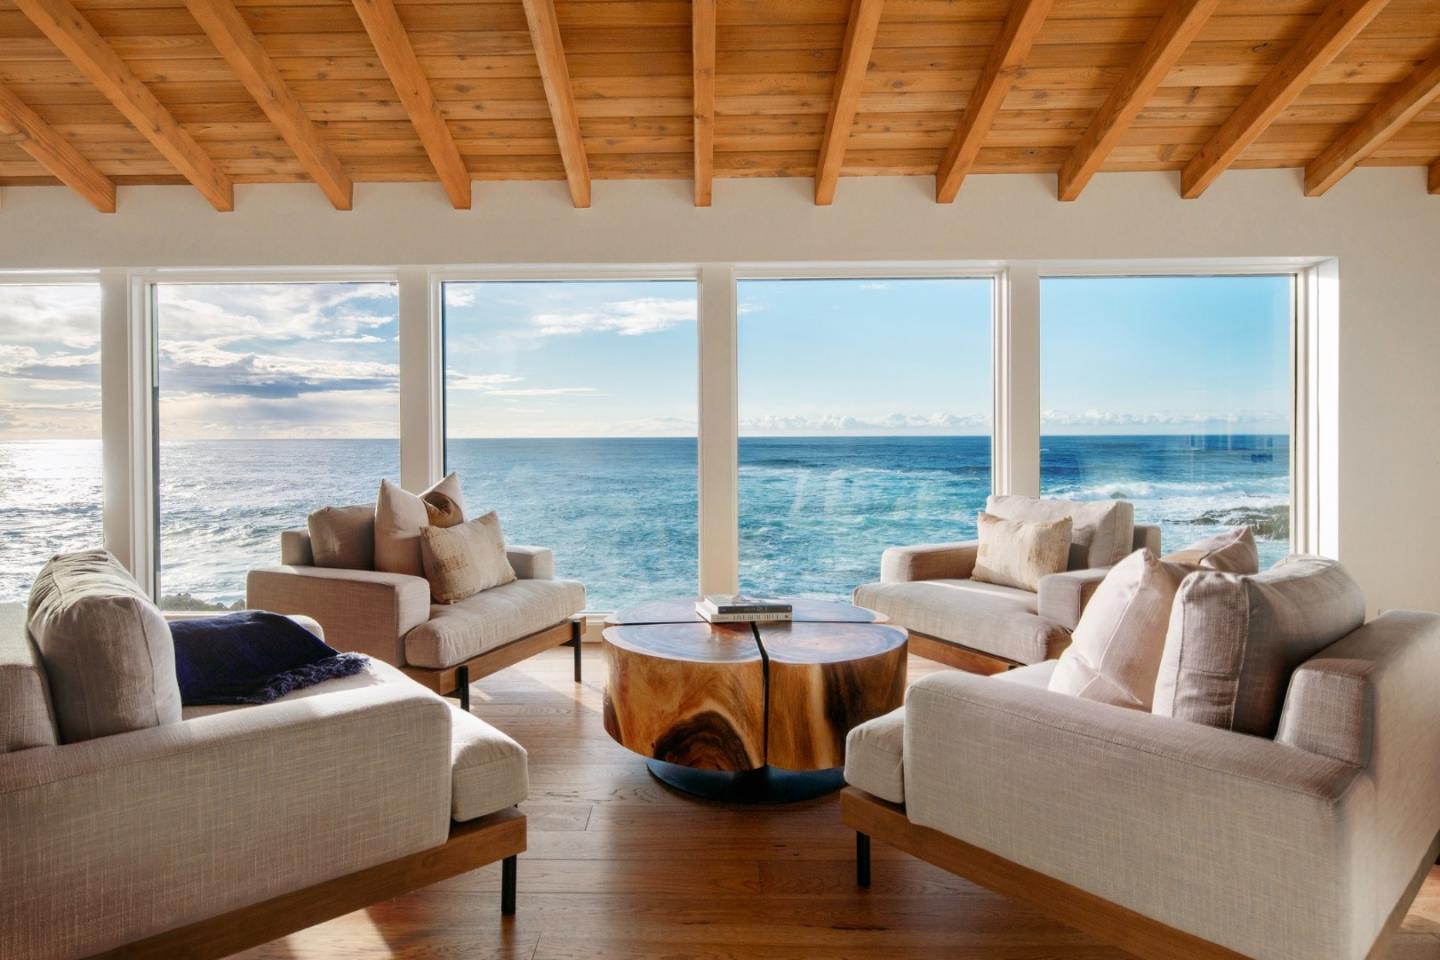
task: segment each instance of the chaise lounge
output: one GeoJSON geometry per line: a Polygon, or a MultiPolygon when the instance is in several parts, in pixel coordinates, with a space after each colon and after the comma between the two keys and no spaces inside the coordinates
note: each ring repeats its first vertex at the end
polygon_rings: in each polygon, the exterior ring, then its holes
{"type": "Polygon", "coordinates": [[[167,669],[173,689],[174,665],[155,654],[171,642],[165,620],[113,558],[94,550],[54,560],[36,586],[51,598],[32,601],[29,633],[0,635],[0,867],[6,894],[0,906],[0,956],[13,960],[81,957],[218,958],[489,863],[503,860],[502,911],[515,911],[516,856],[526,848],[526,818],[514,807],[528,795],[527,754],[514,740],[378,661],[354,675],[298,690],[264,706],[185,707],[158,682],[167,669]]]}

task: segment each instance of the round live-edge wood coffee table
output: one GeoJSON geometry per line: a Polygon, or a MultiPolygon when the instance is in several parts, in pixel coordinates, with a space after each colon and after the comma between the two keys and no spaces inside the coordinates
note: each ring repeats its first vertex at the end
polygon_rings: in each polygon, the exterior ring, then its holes
{"type": "Polygon", "coordinates": [[[704,798],[729,802],[794,802],[826,794],[842,788],[845,740],[850,728],[901,706],[906,684],[906,631],[885,624],[882,614],[843,603],[793,598],[791,622],[751,624],[710,624],[695,613],[693,597],[643,603],[610,616],[602,637],[608,672],[604,701],[604,727],[613,740],[646,758],[651,774],[672,787],[704,798]]]}

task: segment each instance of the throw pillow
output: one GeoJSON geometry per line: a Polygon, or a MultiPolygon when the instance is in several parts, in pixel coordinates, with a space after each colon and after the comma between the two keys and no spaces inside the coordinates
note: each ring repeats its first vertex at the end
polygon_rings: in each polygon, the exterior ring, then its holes
{"type": "Polygon", "coordinates": [[[1112,566],[1134,551],[1134,507],[1129,502],[1116,500],[1084,501],[1055,500],[1019,495],[991,495],[987,501],[986,512],[1005,519],[1029,522],[1048,522],[1068,517],[1072,523],[1069,569],[1086,569],[1112,566]]]}
{"type": "Polygon", "coordinates": [[[1066,570],[1073,522],[1068,517],[1048,522],[1029,523],[1015,520],[1006,520],[982,511],[979,515],[977,525],[979,544],[971,579],[1033,591],[1038,590],[1039,578],[1066,570]]]}
{"type": "Polygon", "coordinates": [[[518,578],[506,555],[504,539],[497,513],[492,511],[477,519],[454,527],[429,526],[422,531],[421,542],[424,571],[430,584],[433,602],[443,604],[454,603],[490,588],[514,581],[518,578]]]}
{"type": "Polygon", "coordinates": [[[1132,554],[1109,570],[1082,614],[1072,634],[1072,644],[1063,652],[1047,686],[1050,690],[1133,709],[1150,711],[1174,598],[1187,569],[1161,560],[1145,548],[1132,554]]]}
{"type": "Polygon", "coordinates": [[[1293,556],[1265,573],[1249,576],[1203,570],[1190,573],[1181,585],[1173,607],[1156,685],[1152,712],[1233,731],[1270,738],[1275,735],[1291,673],[1305,661],[1364,623],[1365,603],[1359,587],[1339,563],[1319,556],[1293,556]]]}
{"type": "Polygon", "coordinates": [[[420,495],[411,494],[389,480],[382,480],[375,508],[374,531],[374,566],[379,571],[423,577],[424,573],[420,542],[421,532],[428,526],[455,525],[463,521],[463,499],[457,474],[451,473],[420,495]]]}
{"type": "Polygon", "coordinates": [[[1252,529],[1248,526],[1239,526],[1196,542],[1163,558],[1168,562],[1176,563],[1195,569],[1206,569],[1239,574],[1255,574],[1260,572],[1260,560],[1252,529]]]}
{"type": "Polygon", "coordinates": [[[374,570],[375,537],[374,532],[375,506],[367,504],[343,507],[326,507],[311,513],[307,519],[313,562],[318,567],[363,570],[374,570]]]}
{"type": "Polygon", "coordinates": [[[181,702],[170,630],[162,615],[122,565],[104,549],[57,555],[43,567],[30,592],[27,625],[44,665],[61,742],[72,743],[181,721],[181,702]]]}

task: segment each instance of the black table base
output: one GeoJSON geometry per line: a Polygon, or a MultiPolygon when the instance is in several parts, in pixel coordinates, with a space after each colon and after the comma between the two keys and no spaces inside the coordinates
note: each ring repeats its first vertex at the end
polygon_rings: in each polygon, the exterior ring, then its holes
{"type": "Polygon", "coordinates": [[[649,758],[646,763],[651,775],[675,790],[711,801],[742,804],[784,804],[810,800],[836,792],[844,786],[843,770],[839,768],[815,771],[794,771],[768,766],[741,772],[727,772],[697,769],[649,758]]]}

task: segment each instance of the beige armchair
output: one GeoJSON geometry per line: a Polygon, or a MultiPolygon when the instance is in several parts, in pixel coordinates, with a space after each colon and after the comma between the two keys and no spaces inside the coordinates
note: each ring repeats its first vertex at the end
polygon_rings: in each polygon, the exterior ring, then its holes
{"type": "Polygon", "coordinates": [[[1111,565],[1142,546],[1160,552],[1160,528],[1133,523],[1133,506],[1122,501],[1076,502],[1013,496],[991,496],[986,511],[1011,519],[1052,519],[1067,515],[1075,523],[1068,571],[1041,578],[1037,592],[971,580],[979,541],[952,542],[890,548],[882,554],[880,581],[859,586],[854,592],[855,604],[883,613],[910,631],[912,652],[976,672],[991,673],[1055,658],[1064,650],[1086,604],[1111,565]]]}
{"type": "MultiPolygon", "coordinates": [[[[518,579],[452,604],[432,604],[428,580],[420,577],[362,569],[316,567],[307,530],[285,530],[281,536],[281,565],[250,570],[247,580],[247,607],[311,617],[323,627],[328,642],[337,649],[362,653],[400,668],[405,674],[442,695],[458,694],[462,708],[469,710],[469,683],[555,646],[568,645],[574,649],[574,680],[581,682],[581,643],[586,595],[582,583],[554,578],[554,554],[545,547],[510,545],[506,552],[518,579]]],[[[357,530],[354,535],[373,538],[373,525],[357,530]]],[[[373,550],[359,550],[360,555],[373,555],[373,550]]]]}
{"type": "Polygon", "coordinates": [[[953,671],[926,677],[911,686],[905,707],[853,730],[847,746],[843,818],[857,833],[860,883],[867,883],[870,838],[877,838],[1145,958],[1216,960],[1357,960],[1384,955],[1383,944],[1403,917],[1440,850],[1440,622],[1436,614],[1389,612],[1325,648],[1291,673],[1274,735],[1253,735],[1050,692],[1045,688],[1055,663],[1036,664],[990,678],[953,671]]]}

